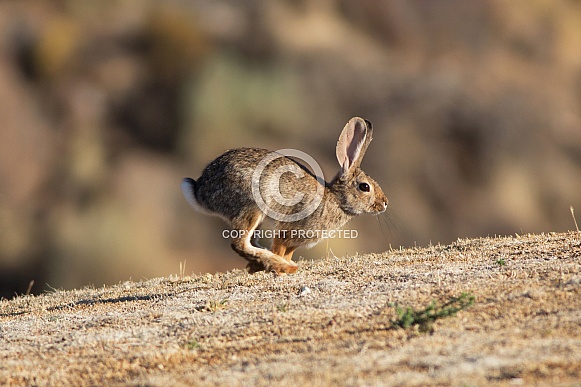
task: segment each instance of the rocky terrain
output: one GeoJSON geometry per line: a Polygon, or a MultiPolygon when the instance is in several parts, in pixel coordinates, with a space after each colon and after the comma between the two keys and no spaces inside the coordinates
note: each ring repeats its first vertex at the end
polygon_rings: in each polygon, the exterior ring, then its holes
{"type": "Polygon", "coordinates": [[[332,255],[315,262],[301,261],[297,274],[277,277],[264,272],[253,275],[238,270],[212,275],[186,276],[182,274],[139,282],[126,281],[114,286],[64,291],[55,290],[36,296],[24,296],[0,301],[0,385],[229,385],[236,386],[259,385],[401,385],[504,386],[521,385],[572,386],[581,383],[581,233],[574,232],[459,240],[451,244],[389,251],[384,253],[337,257],[332,255]],[[429,314],[432,320],[422,324],[422,311],[432,304],[440,312],[463,293],[474,298],[471,305],[465,303],[456,314],[429,314]],[[404,329],[397,311],[410,308],[414,317],[404,329]]]}

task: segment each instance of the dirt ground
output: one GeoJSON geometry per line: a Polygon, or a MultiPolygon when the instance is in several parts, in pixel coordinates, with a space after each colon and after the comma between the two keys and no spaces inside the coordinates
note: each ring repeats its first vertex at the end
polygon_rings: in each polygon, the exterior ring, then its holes
{"type": "Polygon", "coordinates": [[[111,287],[61,291],[0,301],[0,385],[267,385],[581,385],[581,233],[572,233],[460,240],[452,245],[400,250],[350,257],[328,257],[316,262],[300,262],[298,274],[278,277],[268,273],[248,274],[240,270],[224,273],[152,279],[144,282],[127,282],[111,287]],[[394,327],[395,305],[423,309],[433,300],[440,304],[466,291],[475,297],[474,304],[452,316],[436,320],[430,332],[421,332],[416,325],[406,329],[394,327]]]}

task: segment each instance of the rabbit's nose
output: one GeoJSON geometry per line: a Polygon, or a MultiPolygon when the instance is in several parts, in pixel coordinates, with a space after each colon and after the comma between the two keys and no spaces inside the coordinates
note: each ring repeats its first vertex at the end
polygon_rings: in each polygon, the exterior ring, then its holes
{"type": "Polygon", "coordinates": [[[383,213],[387,208],[388,204],[388,202],[387,197],[376,202],[374,206],[377,214],[383,213]]]}
{"type": "Polygon", "coordinates": [[[386,210],[388,206],[389,201],[387,197],[385,195],[383,198],[383,204],[382,202],[384,209],[385,210],[386,210]]]}
{"type": "Polygon", "coordinates": [[[385,212],[388,206],[388,200],[389,199],[385,198],[381,201],[380,206],[381,209],[379,211],[380,213],[385,212]]]}

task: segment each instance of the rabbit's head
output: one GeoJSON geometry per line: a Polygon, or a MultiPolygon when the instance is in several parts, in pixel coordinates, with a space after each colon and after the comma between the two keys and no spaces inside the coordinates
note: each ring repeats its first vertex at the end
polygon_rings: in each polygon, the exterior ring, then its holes
{"type": "Polygon", "coordinates": [[[339,138],[336,148],[336,155],[341,168],[337,175],[331,182],[329,187],[339,201],[341,209],[349,215],[358,215],[363,213],[378,214],[386,211],[388,200],[378,183],[361,170],[360,165],[363,157],[372,139],[372,123],[359,117],[353,117],[345,126],[339,138]]]}

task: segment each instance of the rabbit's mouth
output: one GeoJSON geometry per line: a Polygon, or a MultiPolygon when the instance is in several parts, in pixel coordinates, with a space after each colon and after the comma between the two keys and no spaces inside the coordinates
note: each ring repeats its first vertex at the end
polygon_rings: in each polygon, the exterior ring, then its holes
{"type": "Polygon", "coordinates": [[[369,213],[373,215],[378,215],[386,211],[386,210],[388,206],[388,202],[386,198],[384,201],[376,202],[370,209],[369,213]]]}

